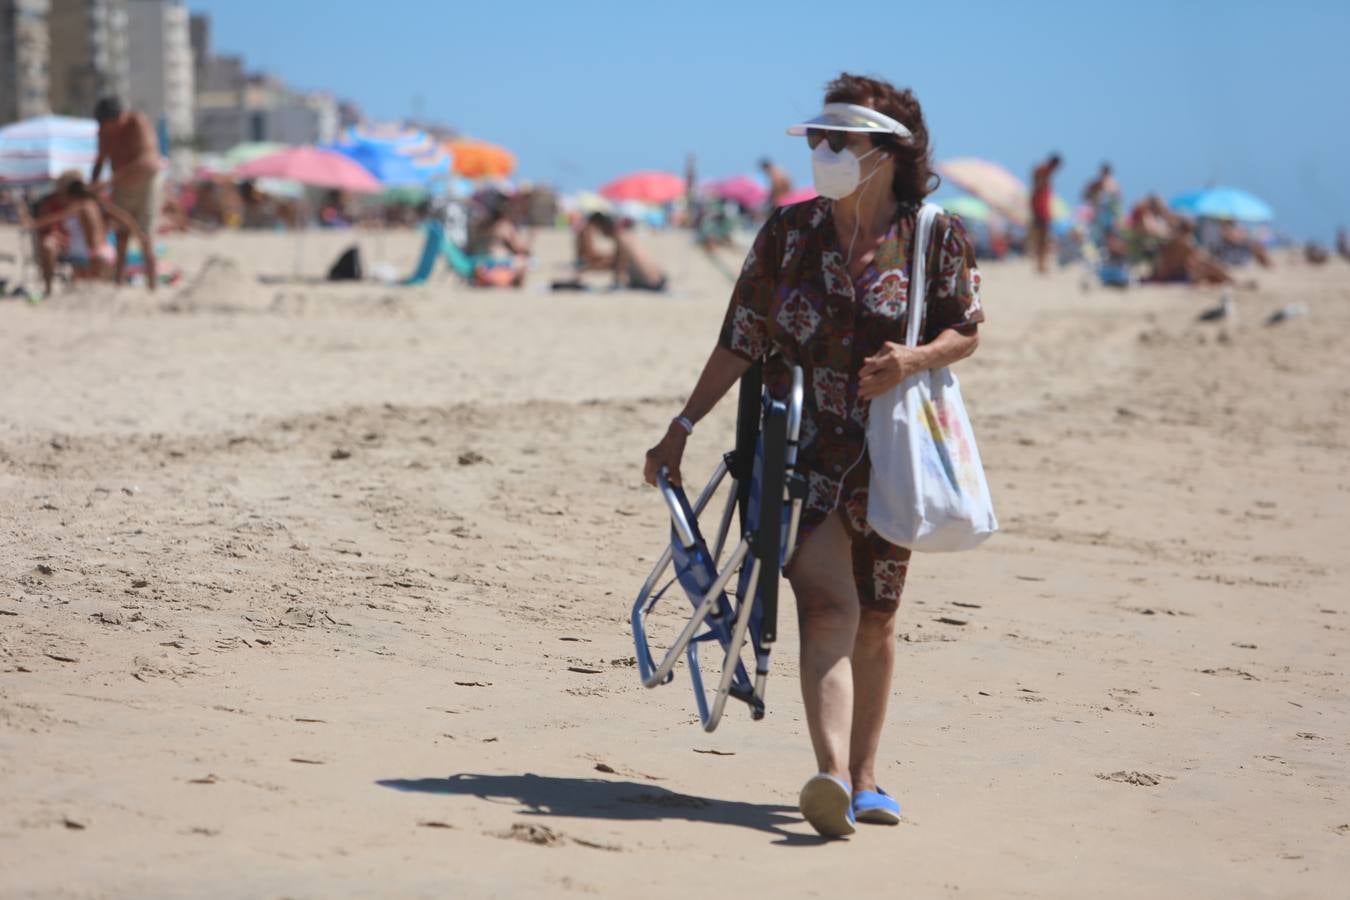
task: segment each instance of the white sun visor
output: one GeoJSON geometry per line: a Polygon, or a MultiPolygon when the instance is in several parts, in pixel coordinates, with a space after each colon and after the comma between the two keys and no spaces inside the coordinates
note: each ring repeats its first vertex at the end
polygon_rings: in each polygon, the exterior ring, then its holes
{"type": "Polygon", "coordinates": [[[845,103],[826,103],[819,115],[809,120],[789,127],[787,133],[794,136],[802,136],[809,129],[892,134],[903,139],[911,137],[912,133],[906,126],[894,119],[869,107],[845,103]]]}

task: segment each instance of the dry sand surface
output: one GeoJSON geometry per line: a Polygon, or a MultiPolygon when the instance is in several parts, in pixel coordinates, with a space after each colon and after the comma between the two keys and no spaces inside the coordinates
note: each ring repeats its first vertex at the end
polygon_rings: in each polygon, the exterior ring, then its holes
{"type": "MultiPolygon", "coordinates": [[[[1238,298],[1241,319],[1218,327],[1194,322],[1216,295],[1176,288],[1082,293],[1073,273],[1038,282],[1021,263],[986,267],[987,324],[980,353],[960,367],[1005,531],[977,553],[919,559],[900,614],[901,646],[881,775],[906,808],[902,826],[864,828],[848,842],[820,843],[795,811],[796,790],[813,769],[798,696],[790,600],[762,723],[735,706],[712,736],[697,728],[686,678],[645,691],[633,667],[628,605],[666,536],[658,497],[640,484],[639,462],[691,385],[720,322],[728,281],[677,234],[650,241],[672,268],[673,295],[473,293],[442,276],[424,288],[258,283],[257,275],[293,271],[295,241],[264,235],[167,239],[189,281],[150,300],[141,290],[78,290],[41,305],[0,305],[0,897],[673,896],[730,889],[745,897],[1344,897],[1350,874],[1350,708],[1346,695],[1350,605],[1350,267],[1283,264],[1238,298]],[[1291,300],[1308,303],[1312,315],[1267,329],[1261,318],[1291,300]]],[[[730,403],[698,429],[686,470],[695,478],[729,446],[730,403]]],[[[363,237],[366,258],[410,266],[416,235],[363,237]]],[[[305,239],[305,272],[315,276],[350,238],[329,234],[305,239]]],[[[567,251],[562,235],[544,235],[536,286],[553,276],[567,251]]]]}

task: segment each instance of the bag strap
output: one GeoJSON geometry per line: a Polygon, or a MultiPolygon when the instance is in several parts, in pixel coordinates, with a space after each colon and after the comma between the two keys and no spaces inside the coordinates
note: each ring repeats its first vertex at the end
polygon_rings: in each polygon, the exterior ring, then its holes
{"type": "Polygon", "coordinates": [[[915,239],[908,290],[909,296],[906,346],[915,347],[919,345],[926,304],[926,263],[933,225],[938,215],[944,211],[940,206],[930,203],[923,203],[916,218],[915,239]]]}

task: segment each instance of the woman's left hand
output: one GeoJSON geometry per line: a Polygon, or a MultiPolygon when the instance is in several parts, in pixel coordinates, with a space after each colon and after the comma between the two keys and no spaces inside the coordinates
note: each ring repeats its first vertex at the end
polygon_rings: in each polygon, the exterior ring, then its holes
{"type": "Polygon", "coordinates": [[[924,364],[924,353],[922,349],[886,341],[879,353],[866,359],[859,373],[859,395],[861,399],[870,400],[894,387],[913,375],[925,370],[928,366],[924,364]]]}

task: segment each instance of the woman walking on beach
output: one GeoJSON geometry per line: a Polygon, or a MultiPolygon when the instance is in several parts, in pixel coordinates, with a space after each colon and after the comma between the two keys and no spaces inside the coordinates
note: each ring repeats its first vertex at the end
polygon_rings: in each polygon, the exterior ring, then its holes
{"type": "Polygon", "coordinates": [[[776,210],[757,237],[733,292],[717,343],[682,411],[646,458],[645,477],[652,485],[661,466],[678,485],[680,462],[691,430],[755,361],[766,359],[765,383],[777,383],[790,365],[804,368],[806,388],[798,466],[810,481],[798,548],[787,572],[796,597],[801,644],[801,688],[818,771],[801,790],[802,814],[820,834],[835,837],[853,833],[855,821],[897,824],[900,805],[878,786],[875,768],[894,664],[896,615],[908,567],[910,551],[883,540],[865,520],[870,467],[865,445],[869,402],[916,372],[947,366],[975,352],[982,315],[973,247],[958,219],[943,215],[936,221],[926,263],[929,274],[922,345],[906,348],[907,291],[919,205],[933,188],[927,128],[915,95],[879,80],[844,73],[827,86],[823,113],[788,132],[807,136],[818,199],[776,210]]]}

